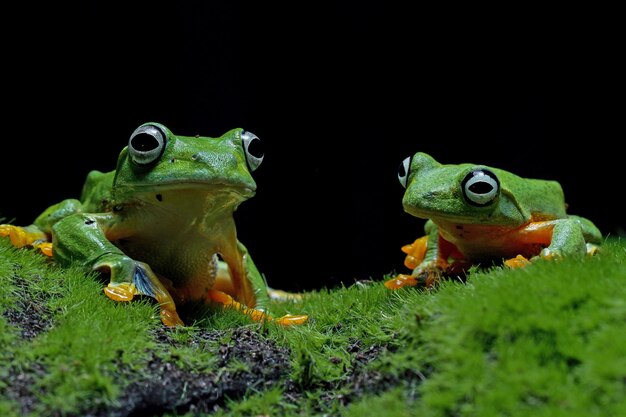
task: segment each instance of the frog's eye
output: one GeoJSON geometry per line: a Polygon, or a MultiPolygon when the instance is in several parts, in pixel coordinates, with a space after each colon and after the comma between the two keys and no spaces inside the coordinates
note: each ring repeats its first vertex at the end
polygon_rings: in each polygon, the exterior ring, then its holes
{"type": "Polygon", "coordinates": [[[241,135],[247,163],[250,171],[254,171],[259,167],[263,160],[264,156],[263,148],[262,144],[260,140],[257,136],[250,132],[243,132],[241,135]]]}
{"type": "Polygon", "coordinates": [[[495,200],[499,193],[500,184],[498,179],[494,173],[486,169],[476,169],[467,174],[462,183],[462,187],[463,195],[470,204],[477,206],[486,206],[495,200]]]}
{"type": "Polygon", "coordinates": [[[401,185],[406,189],[408,177],[411,160],[411,157],[406,157],[399,166],[398,169],[398,178],[401,185]]]}
{"type": "Polygon", "coordinates": [[[129,140],[128,147],[129,153],[133,162],[139,165],[147,165],[152,163],[160,157],[165,147],[165,136],[159,128],[153,125],[144,125],[136,129],[132,134],[129,140]]]}

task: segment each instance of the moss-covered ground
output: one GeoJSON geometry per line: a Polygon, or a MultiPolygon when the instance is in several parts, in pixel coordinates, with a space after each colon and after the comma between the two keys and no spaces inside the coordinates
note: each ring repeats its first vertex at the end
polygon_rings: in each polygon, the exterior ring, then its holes
{"type": "Polygon", "coordinates": [[[311,319],[303,326],[284,328],[271,323],[259,324],[235,311],[209,308],[197,315],[197,320],[182,328],[164,328],[158,318],[157,307],[149,298],[118,304],[105,297],[100,277],[58,267],[33,250],[15,250],[4,237],[0,242],[0,416],[199,416],[317,416],[548,416],[587,417],[626,416],[626,241],[609,239],[596,257],[536,263],[524,269],[509,270],[497,267],[471,271],[465,283],[451,280],[429,291],[408,288],[390,293],[382,284],[387,277],[374,277],[372,282],[306,293],[302,303],[277,303],[272,307],[276,315],[306,313],[311,319]]]}

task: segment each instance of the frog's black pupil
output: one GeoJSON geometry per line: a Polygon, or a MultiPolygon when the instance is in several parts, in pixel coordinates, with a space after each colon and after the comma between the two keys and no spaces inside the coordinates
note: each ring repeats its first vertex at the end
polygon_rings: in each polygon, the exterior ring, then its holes
{"type": "Polygon", "coordinates": [[[398,168],[398,173],[399,177],[404,177],[406,176],[406,172],[404,164],[404,162],[400,164],[398,168]]]}
{"type": "Polygon", "coordinates": [[[494,187],[490,184],[486,182],[479,181],[474,183],[470,185],[469,190],[474,193],[477,194],[486,194],[492,191],[494,187]]]}
{"type": "Polygon", "coordinates": [[[159,142],[154,136],[147,133],[140,133],[132,138],[131,142],[131,146],[136,150],[140,152],[148,152],[155,149],[159,147],[159,142]]]}
{"type": "Polygon", "coordinates": [[[257,158],[261,158],[264,154],[263,145],[261,144],[261,140],[257,139],[254,139],[250,141],[250,142],[247,149],[249,154],[257,158]]]}

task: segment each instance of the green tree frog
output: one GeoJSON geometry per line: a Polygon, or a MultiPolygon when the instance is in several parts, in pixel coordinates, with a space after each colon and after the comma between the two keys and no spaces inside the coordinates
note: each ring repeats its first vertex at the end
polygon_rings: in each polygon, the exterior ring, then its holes
{"type": "Polygon", "coordinates": [[[263,161],[259,138],[251,132],[234,129],[217,138],[177,136],[160,123],[147,123],[138,127],[131,135],[127,145],[120,153],[115,171],[104,173],[95,170],[88,174],[80,199],[68,199],[48,208],[29,226],[0,225],[0,236],[9,236],[14,246],[34,246],[63,265],[76,264],[108,275],[109,281],[103,292],[115,301],[131,301],[136,294],[153,297],[159,303],[162,323],[169,326],[183,325],[175,306],[188,302],[215,302],[241,310],[256,320],[273,320],[284,325],[304,323],[308,316],[289,316],[273,319],[266,310],[272,293],[244,246],[237,238],[233,213],[241,203],[255,194],[256,184],[251,174],[263,161]]]}
{"type": "Polygon", "coordinates": [[[473,265],[502,259],[507,267],[522,267],[537,259],[552,259],[567,256],[579,256],[595,253],[602,240],[601,232],[590,220],[581,217],[567,214],[562,188],[557,181],[522,178],[503,170],[476,164],[444,165],[421,151],[401,162],[398,173],[399,181],[405,189],[402,202],[405,211],[414,216],[425,219],[425,235],[401,249],[406,255],[404,265],[412,270],[412,274],[400,274],[384,283],[388,288],[395,289],[408,285],[432,286],[441,276],[461,274],[473,265]]]}

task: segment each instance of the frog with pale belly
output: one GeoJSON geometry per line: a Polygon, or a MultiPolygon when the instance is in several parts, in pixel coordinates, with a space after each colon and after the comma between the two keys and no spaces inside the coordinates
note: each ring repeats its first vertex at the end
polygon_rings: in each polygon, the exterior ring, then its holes
{"type": "Polygon", "coordinates": [[[501,259],[509,267],[522,267],[538,259],[551,259],[595,253],[603,238],[599,230],[589,219],[567,214],[562,188],[557,181],[522,178],[503,170],[475,164],[446,165],[438,163],[429,155],[419,152],[403,161],[398,172],[399,181],[406,189],[402,201],[405,211],[416,217],[426,219],[425,235],[401,249],[407,254],[404,265],[413,270],[411,274],[400,274],[384,283],[390,289],[419,285],[430,287],[442,277],[463,274],[470,266],[501,259]]]}
{"type": "Polygon", "coordinates": [[[183,325],[175,306],[189,302],[215,302],[240,309],[255,320],[272,320],[284,325],[304,323],[308,316],[289,316],[273,319],[267,312],[271,292],[243,244],[238,241],[233,214],[238,205],[254,195],[257,185],[250,174],[262,163],[263,155],[259,150],[259,138],[250,132],[234,129],[217,138],[178,136],[159,123],[145,123],[135,130],[119,156],[116,170],[108,173],[93,171],[88,175],[80,200],[68,199],[47,209],[29,226],[0,225],[0,236],[9,236],[15,247],[32,246],[51,256],[62,265],[82,265],[87,271],[95,270],[109,275],[110,279],[103,292],[115,301],[130,301],[136,294],[154,297],[159,304],[162,322],[168,326],[183,325]]]}

